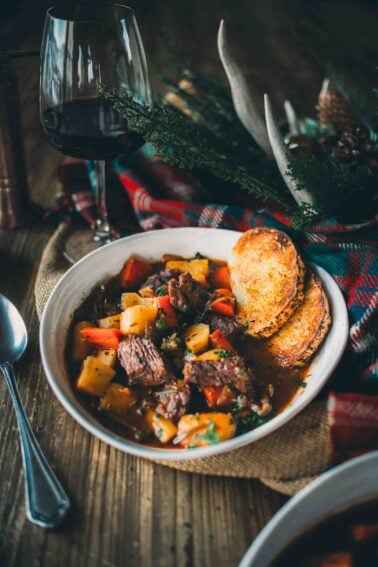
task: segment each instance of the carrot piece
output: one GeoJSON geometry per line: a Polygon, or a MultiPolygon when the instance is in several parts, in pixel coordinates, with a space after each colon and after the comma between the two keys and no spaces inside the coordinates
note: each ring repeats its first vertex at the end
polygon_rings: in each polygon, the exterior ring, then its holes
{"type": "Polygon", "coordinates": [[[226,350],[232,354],[235,355],[238,353],[231,343],[222,333],[220,329],[217,329],[217,330],[210,334],[209,339],[211,345],[215,348],[222,349],[226,350]]]}
{"type": "Polygon", "coordinates": [[[235,299],[235,297],[233,293],[230,289],[224,288],[216,288],[213,293],[214,297],[218,298],[223,297],[235,299]]]}
{"type": "Polygon", "coordinates": [[[219,386],[206,386],[202,387],[202,391],[206,399],[209,406],[213,408],[217,405],[217,401],[222,392],[223,388],[223,385],[219,386]]]}
{"type": "Polygon", "coordinates": [[[214,270],[210,275],[210,283],[212,287],[224,288],[231,289],[230,272],[228,266],[223,266],[214,270]]]}
{"type": "Polygon", "coordinates": [[[108,329],[92,327],[86,327],[80,331],[82,338],[87,342],[99,348],[106,348],[118,349],[119,343],[122,335],[119,329],[113,329],[115,328],[108,329]]]}
{"type": "Polygon", "coordinates": [[[176,313],[174,307],[171,305],[169,295],[164,296],[157,297],[157,303],[159,308],[164,312],[165,318],[166,328],[173,328],[178,326],[178,322],[176,313]]]}
{"type": "Polygon", "coordinates": [[[232,317],[234,316],[234,305],[231,303],[227,301],[215,301],[215,302],[211,304],[210,309],[215,312],[225,316],[232,317]]]}
{"type": "Polygon", "coordinates": [[[121,285],[124,289],[128,289],[133,287],[143,282],[144,279],[150,274],[152,269],[150,264],[139,260],[133,257],[132,257],[127,260],[122,269],[119,276],[121,285]]]}

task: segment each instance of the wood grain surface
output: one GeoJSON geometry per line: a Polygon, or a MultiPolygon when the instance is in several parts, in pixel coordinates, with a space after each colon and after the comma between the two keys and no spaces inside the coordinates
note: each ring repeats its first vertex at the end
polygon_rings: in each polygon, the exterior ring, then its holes
{"type": "MultiPolygon", "coordinates": [[[[45,531],[29,523],[25,516],[22,467],[16,422],[5,382],[0,380],[0,565],[21,567],[136,566],[236,566],[253,539],[286,499],[256,481],[199,476],[176,471],[118,452],[89,435],[60,406],[47,384],[40,362],[38,338],[38,321],[34,306],[33,288],[40,256],[55,227],[38,220],[26,228],[12,231],[0,230],[0,291],[16,303],[26,320],[31,339],[26,354],[15,368],[21,397],[41,447],[72,499],[73,508],[65,525],[58,531],[45,531]]],[[[330,1],[196,0],[184,2],[139,0],[131,3],[136,9],[145,43],[151,70],[170,67],[162,46],[162,27],[167,28],[180,40],[199,69],[223,75],[216,53],[215,35],[220,18],[225,18],[251,85],[260,101],[263,91],[270,92],[276,105],[288,97],[303,112],[311,113],[324,72],[323,63],[330,58],[339,68],[347,69],[365,85],[371,84],[376,57],[375,2],[330,1]]],[[[23,125],[31,194],[34,202],[43,207],[50,207],[58,186],[53,166],[64,158],[48,146],[41,134],[38,111],[38,61],[34,59],[14,64],[19,77],[23,114],[23,125]]],[[[38,47],[43,23],[44,2],[26,2],[2,24],[0,46],[9,48],[38,47]]]]}

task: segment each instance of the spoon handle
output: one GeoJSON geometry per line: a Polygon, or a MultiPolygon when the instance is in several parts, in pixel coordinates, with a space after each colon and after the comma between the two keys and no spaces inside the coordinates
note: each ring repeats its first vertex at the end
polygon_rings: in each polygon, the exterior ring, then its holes
{"type": "Polygon", "coordinates": [[[53,528],[61,524],[67,513],[70,506],[70,502],[65,492],[45,458],[32,431],[21,402],[16,384],[12,364],[5,364],[0,367],[5,377],[13,403],[18,424],[25,476],[26,513],[30,521],[44,528],[53,528]]]}

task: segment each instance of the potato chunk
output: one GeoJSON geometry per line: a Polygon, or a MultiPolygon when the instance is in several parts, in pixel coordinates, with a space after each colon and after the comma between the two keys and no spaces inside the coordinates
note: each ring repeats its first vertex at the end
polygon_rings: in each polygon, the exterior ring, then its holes
{"type": "Polygon", "coordinates": [[[115,371],[111,368],[93,356],[87,356],[84,362],[79,376],[77,381],[76,388],[81,391],[94,396],[101,396],[109,383],[115,375],[115,371]]]}
{"type": "Polygon", "coordinates": [[[133,406],[134,406],[137,400],[135,393],[129,388],[117,383],[110,383],[107,387],[99,405],[100,409],[106,410],[118,414],[124,414],[133,406]]]}
{"type": "Polygon", "coordinates": [[[141,298],[139,294],[132,292],[126,292],[121,294],[121,301],[122,309],[126,310],[128,308],[141,303],[141,298]]]}
{"type": "Polygon", "coordinates": [[[112,368],[114,367],[117,359],[117,353],[116,349],[112,349],[110,348],[108,349],[100,349],[96,351],[94,355],[96,359],[100,360],[102,363],[112,368]]]}
{"type": "Polygon", "coordinates": [[[161,416],[152,410],[148,410],[145,417],[146,421],[148,425],[152,430],[155,435],[161,443],[167,443],[175,436],[177,432],[177,428],[172,421],[161,416]]]}
{"type": "Polygon", "coordinates": [[[157,318],[158,308],[156,304],[152,304],[150,305],[135,305],[122,312],[120,328],[122,334],[126,335],[129,334],[144,335],[146,331],[151,328],[157,318]]]}
{"type": "Polygon", "coordinates": [[[206,350],[209,341],[210,329],[209,325],[199,323],[197,324],[191,325],[186,328],[183,333],[183,338],[186,346],[189,350],[195,354],[199,353],[206,350]]]}
{"type": "Polygon", "coordinates": [[[175,444],[179,444],[185,448],[191,448],[208,446],[232,438],[236,432],[236,421],[232,414],[228,413],[212,413],[189,414],[182,416],[178,423],[178,431],[176,439],[174,440],[175,444]]]}
{"type": "Polygon", "coordinates": [[[78,323],[74,326],[73,333],[73,340],[72,357],[73,361],[78,362],[82,362],[89,353],[89,346],[87,342],[82,338],[80,331],[85,328],[93,326],[89,321],[83,321],[78,323]]]}
{"type": "Polygon", "coordinates": [[[221,357],[219,356],[220,350],[221,349],[211,349],[213,350],[209,350],[197,356],[197,360],[220,360],[221,357]]]}
{"type": "Polygon", "coordinates": [[[120,327],[120,323],[121,313],[118,313],[118,314],[102,318],[97,320],[98,326],[101,328],[115,328],[119,329],[120,327]]]}

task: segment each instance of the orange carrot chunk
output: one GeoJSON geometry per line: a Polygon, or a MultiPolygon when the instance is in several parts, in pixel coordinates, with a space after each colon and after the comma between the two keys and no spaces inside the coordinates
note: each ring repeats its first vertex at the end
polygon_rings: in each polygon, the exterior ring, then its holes
{"type": "Polygon", "coordinates": [[[81,336],[86,342],[95,346],[99,348],[107,348],[118,349],[119,343],[122,335],[119,329],[113,329],[115,328],[108,329],[92,327],[86,327],[80,331],[81,336]]]}
{"type": "Polygon", "coordinates": [[[206,399],[209,406],[210,407],[214,408],[217,404],[218,399],[221,394],[223,389],[223,385],[219,386],[206,386],[202,387],[202,391],[206,399]]]}
{"type": "Polygon", "coordinates": [[[171,305],[169,296],[168,295],[164,296],[157,297],[157,302],[158,306],[163,312],[165,316],[165,322],[167,328],[173,328],[178,326],[178,322],[176,313],[174,307],[171,305]]]}
{"type": "Polygon", "coordinates": [[[214,301],[216,302],[212,303],[210,307],[211,311],[215,312],[228,317],[233,317],[235,312],[235,309],[233,304],[228,301],[214,301]]]}
{"type": "Polygon", "coordinates": [[[232,354],[235,355],[238,353],[231,343],[222,333],[220,329],[217,329],[217,330],[210,334],[209,339],[211,345],[215,348],[222,349],[226,350],[232,354]]]}
{"type": "Polygon", "coordinates": [[[211,273],[210,278],[210,283],[212,287],[224,288],[231,289],[230,272],[228,266],[223,266],[216,269],[211,273]]]}
{"type": "Polygon", "coordinates": [[[152,269],[150,264],[139,260],[133,257],[132,257],[127,260],[122,269],[119,276],[121,285],[123,289],[129,289],[143,282],[151,272],[152,269]]]}

